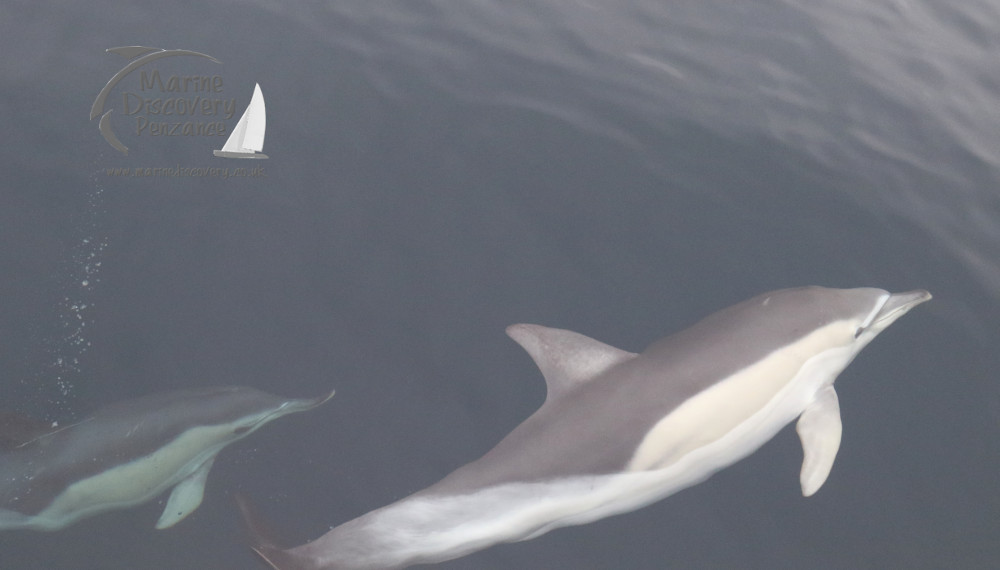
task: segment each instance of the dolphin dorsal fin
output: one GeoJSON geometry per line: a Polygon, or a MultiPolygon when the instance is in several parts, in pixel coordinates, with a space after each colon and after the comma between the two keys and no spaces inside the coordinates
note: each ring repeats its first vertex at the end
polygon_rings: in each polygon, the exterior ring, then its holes
{"type": "Polygon", "coordinates": [[[507,334],[527,351],[541,371],[546,381],[548,393],[547,401],[557,398],[577,385],[590,380],[617,364],[634,358],[636,354],[621,350],[575,332],[530,324],[514,324],[506,329],[507,334]]]}

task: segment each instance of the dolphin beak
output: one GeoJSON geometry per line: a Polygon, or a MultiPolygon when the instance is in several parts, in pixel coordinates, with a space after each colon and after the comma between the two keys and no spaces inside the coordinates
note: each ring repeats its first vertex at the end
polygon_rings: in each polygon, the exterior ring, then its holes
{"type": "Polygon", "coordinates": [[[314,408],[322,404],[331,399],[334,395],[336,391],[332,390],[328,393],[315,398],[298,400],[294,401],[294,405],[295,411],[302,411],[314,408]]]}
{"type": "Polygon", "coordinates": [[[332,390],[328,393],[314,398],[292,399],[284,402],[265,416],[261,418],[259,425],[270,422],[274,419],[290,414],[310,410],[324,403],[333,397],[335,391],[332,390]]]}
{"type": "Polygon", "coordinates": [[[914,290],[909,292],[891,294],[876,316],[874,321],[880,328],[884,328],[902,316],[915,306],[932,299],[932,295],[927,290],[914,290]]]}

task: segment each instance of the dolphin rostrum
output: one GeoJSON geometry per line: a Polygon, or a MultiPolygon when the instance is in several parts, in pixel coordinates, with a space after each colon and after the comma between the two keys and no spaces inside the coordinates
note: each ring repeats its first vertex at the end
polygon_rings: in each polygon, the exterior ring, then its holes
{"type": "Polygon", "coordinates": [[[872,339],[911,308],[932,298],[923,290],[894,294],[873,287],[844,290],[807,287],[766,293],[716,313],[685,330],[654,343],[641,354],[626,352],[573,332],[522,323],[508,328],[506,333],[527,350],[545,377],[548,393],[543,405],[482,458],[458,469],[431,487],[343,524],[310,543],[283,551],[264,538],[250,504],[240,503],[256,541],[255,550],[276,569],[291,570],[395,568],[454,559],[502,542],[529,540],[557,527],[582,524],[640,508],[707,479],[715,472],[750,455],[795,418],[804,453],[800,482],[804,496],[813,495],[827,479],[841,440],[841,423],[834,379],[872,339]]]}
{"type": "Polygon", "coordinates": [[[173,488],[156,528],[169,528],[194,511],[202,501],[206,479],[216,456],[226,446],[252,433],[265,424],[281,416],[314,408],[332,397],[333,392],[314,399],[285,399],[246,387],[219,387],[173,391],[120,402],[104,407],[79,423],[26,436],[22,429],[0,449],[0,529],[58,530],[84,518],[110,510],[132,507],[148,501],[173,488]]]}

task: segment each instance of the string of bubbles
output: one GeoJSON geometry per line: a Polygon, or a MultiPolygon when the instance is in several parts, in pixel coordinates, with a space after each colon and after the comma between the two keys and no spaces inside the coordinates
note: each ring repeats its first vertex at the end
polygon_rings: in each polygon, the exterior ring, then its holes
{"type": "Polygon", "coordinates": [[[79,236],[70,250],[64,271],[65,292],[58,305],[56,315],[57,331],[45,339],[47,363],[39,377],[34,380],[39,395],[45,399],[46,419],[58,417],[65,421],[76,419],[77,413],[73,404],[79,393],[79,384],[86,375],[82,359],[92,346],[90,329],[93,329],[96,291],[101,282],[102,257],[108,245],[107,237],[101,235],[99,222],[103,190],[96,173],[92,175],[93,189],[86,197],[86,207],[81,213],[74,228],[79,236]]]}

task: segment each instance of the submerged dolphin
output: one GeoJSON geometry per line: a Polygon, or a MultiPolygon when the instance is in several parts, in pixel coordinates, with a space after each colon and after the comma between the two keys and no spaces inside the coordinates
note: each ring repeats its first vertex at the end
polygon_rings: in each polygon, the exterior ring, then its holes
{"type": "Polygon", "coordinates": [[[932,296],[924,290],[895,294],[872,288],[841,290],[810,287],[769,292],[711,315],[690,328],[659,341],[637,356],[573,332],[525,324],[509,326],[507,333],[527,350],[546,378],[548,393],[543,405],[482,458],[456,470],[435,485],[337,527],[311,543],[283,551],[262,537],[251,505],[240,501],[252,533],[258,535],[255,550],[277,570],[393,568],[453,559],[501,542],[529,540],[557,527],[580,524],[642,507],[709,478],[711,474],[751,454],[795,418],[805,455],[800,478],[803,495],[813,495],[828,477],[842,436],[834,380],[864,346],[903,314],[932,296]]]}
{"type": "Polygon", "coordinates": [[[183,390],[153,395],[109,405],[76,424],[26,438],[23,432],[16,436],[24,441],[7,441],[6,449],[0,449],[0,529],[59,530],[81,519],[110,510],[130,507],[149,501],[168,489],[173,488],[156,528],[171,527],[195,510],[202,501],[207,475],[218,453],[227,445],[249,435],[268,422],[288,414],[310,409],[328,400],[334,393],[313,399],[284,399],[245,386],[183,390]]]}

